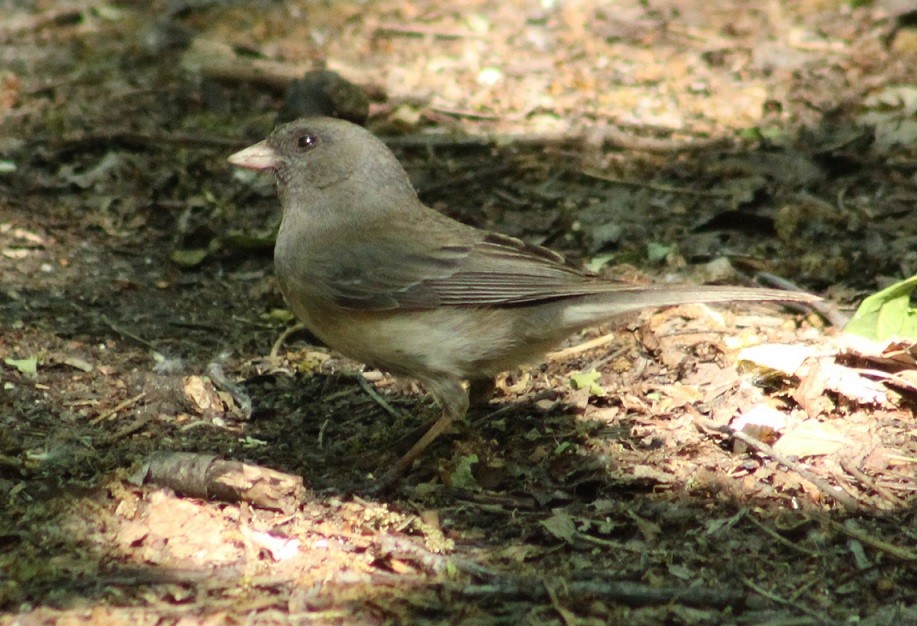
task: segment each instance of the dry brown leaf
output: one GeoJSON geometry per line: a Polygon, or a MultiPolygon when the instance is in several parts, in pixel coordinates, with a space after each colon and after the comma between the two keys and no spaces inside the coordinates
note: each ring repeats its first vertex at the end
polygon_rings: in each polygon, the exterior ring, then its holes
{"type": "Polygon", "coordinates": [[[913,368],[917,368],[917,343],[905,341],[900,339],[892,339],[884,341],[875,341],[852,334],[844,334],[839,339],[839,349],[842,353],[871,360],[876,360],[901,364],[913,368]]]}
{"type": "Polygon", "coordinates": [[[830,423],[813,420],[805,420],[788,430],[773,446],[775,452],[786,456],[800,458],[812,456],[822,456],[831,454],[851,445],[851,441],[843,435],[839,429],[830,423]]]}
{"type": "Polygon", "coordinates": [[[810,372],[810,376],[819,375],[823,378],[823,384],[826,389],[836,392],[857,403],[884,406],[888,406],[888,398],[885,386],[880,382],[872,380],[861,375],[851,368],[832,362],[822,361],[817,371],[810,372]]]}
{"type": "Polygon", "coordinates": [[[200,414],[206,416],[218,416],[223,414],[224,410],[224,406],[216,390],[211,382],[208,378],[199,376],[188,376],[184,378],[183,389],[185,396],[188,400],[193,408],[200,414]]]}
{"type": "Polygon", "coordinates": [[[701,393],[695,386],[678,383],[670,385],[665,385],[658,387],[658,390],[667,396],[673,402],[675,406],[680,406],[701,401],[704,397],[701,393]]]}
{"type": "Polygon", "coordinates": [[[805,411],[811,417],[830,412],[835,408],[832,399],[824,394],[827,386],[826,377],[822,374],[823,360],[818,360],[810,367],[797,388],[793,393],[793,398],[805,411]]]}
{"type": "Polygon", "coordinates": [[[737,357],[737,362],[753,365],[761,369],[772,372],[778,372],[787,376],[794,376],[802,366],[805,360],[814,356],[818,353],[813,346],[777,344],[762,344],[757,346],[748,347],[740,351],[737,357]]]}
{"type": "Polygon", "coordinates": [[[640,479],[649,479],[659,483],[666,484],[676,482],[676,478],[673,474],[663,471],[654,466],[648,465],[634,465],[631,471],[631,475],[635,478],[640,479]]]}

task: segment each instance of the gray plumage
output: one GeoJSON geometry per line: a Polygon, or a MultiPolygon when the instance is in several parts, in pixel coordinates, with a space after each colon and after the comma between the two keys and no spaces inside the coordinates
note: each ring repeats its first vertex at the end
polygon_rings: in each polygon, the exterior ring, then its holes
{"type": "Polygon", "coordinates": [[[553,251],[462,224],[422,204],[399,162],[384,144],[363,127],[331,118],[308,118],[280,126],[266,140],[231,156],[230,162],[243,168],[274,170],[283,213],[275,249],[275,264],[280,287],[294,313],[318,338],[345,355],[396,374],[414,377],[423,382],[443,407],[443,416],[397,465],[396,473],[407,467],[452,420],[464,416],[469,398],[461,382],[469,381],[480,387],[498,373],[539,357],[574,332],[636,309],[696,302],[747,301],[812,301],[818,298],[802,293],[742,287],[638,286],[615,283],[569,265],[553,251]]]}

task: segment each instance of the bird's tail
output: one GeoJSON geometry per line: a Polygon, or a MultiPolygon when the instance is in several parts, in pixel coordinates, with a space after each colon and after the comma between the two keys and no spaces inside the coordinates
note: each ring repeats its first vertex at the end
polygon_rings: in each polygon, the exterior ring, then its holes
{"type": "Polygon", "coordinates": [[[566,303],[563,312],[565,326],[569,328],[590,326],[619,315],[647,308],[669,306],[692,303],[707,303],[745,301],[750,302],[791,302],[806,303],[821,300],[818,296],[802,292],[771,289],[724,286],[664,285],[642,285],[630,287],[618,287],[612,291],[592,294],[566,303]]]}

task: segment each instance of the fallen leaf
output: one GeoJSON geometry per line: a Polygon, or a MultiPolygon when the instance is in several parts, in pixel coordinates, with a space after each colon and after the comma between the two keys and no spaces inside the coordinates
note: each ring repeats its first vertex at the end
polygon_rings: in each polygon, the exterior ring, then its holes
{"type": "Polygon", "coordinates": [[[832,391],[860,404],[884,406],[889,404],[887,390],[881,382],[872,380],[860,374],[855,370],[828,359],[820,359],[807,373],[793,397],[798,402],[805,407],[810,404],[823,394],[824,390],[832,391]]]}
{"type": "Polygon", "coordinates": [[[591,396],[600,396],[604,395],[604,390],[597,382],[601,375],[597,370],[594,369],[588,372],[582,372],[573,374],[570,379],[572,387],[577,390],[588,389],[591,396]]]}
{"type": "Polygon", "coordinates": [[[300,553],[300,540],[284,537],[279,537],[266,532],[252,530],[246,527],[241,528],[243,536],[250,540],[253,544],[265,549],[271,556],[274,561],[282,561],[287,560],[296,556],[300,553]]]}
{"type": "Polygon", "coordinates": [[[199,376],[189,376],[184,379],[183,391],[185,396],[199,413],[206,416],[212,416],[213,414],[222,415],[224,411],[224,406],[211,382],[208,378],[199,376]]]}
{"type": "Polygon", "coordinates": [[[812,456],[822,456],[834,453],[852,444],[836,427],[829,423],[816,420],[806,420],[788,430],[774,445],[773,449],[779,454],[792,457],[801,458],[812,456]]]}
{"type": "Polygon", "coordinates": [[[198,248],[194,249],[175,249],[170,254],[170,258],[173,262],[182,267],[189,268],[197,266],[205,260],[209,253],[209,249],[205,248],[198,248]]]}
{"type": "Polygon", "coordinates": [[[15,368],[24,375],[31,378],[37,376],[37,358],[31,357],[32,358],[19,359],[7,358],[3,360],[5,364],[15,368]]]}
{"type": "Polygon", "coordinates": [[[917,310],[911,304],[911,298],[917,287],[917,274],[903,281],[897,283],[864,299],[857,311],[844,328],[844,332],[879,340],[898,338],[917,342],[917,310]]]}
{"type": "MultiPolygon", "coordinates": [[[[775,441],[778,433],[786,427],[786,415],[764,403],[757,403],[748,410],[742,413],[730,426],[735,432],[742,432],[758,440],[769,444],[775,441]]],[[[736,452],[745,452],[745,443],[740,440],[736,440],[735,448],[736,452]]]]}
{"type": "Polygon", "coordinates": [[[805,360],[816,355],[817,351],[814,347],[802,345],[770,344],[755,345],[741,350],[737,356],[737,361],[744,366],[753,366],[763,370],[780,373],[787,376],[794,376],[805,360]]]}
{"type": "Polygon", "coordinates": [[[539,522],[551,535],[559,539],[569,542],[577,532],[573,518],[569,515],[563,512],[556,512],[553,516],[539,522]]]}
{"type": "Polygon", "coordinates": [[[480,491],[481,487],[478,483],[473,474],[473,466],[478,463],[479,459],[475,453],[461,458],[458,465],[450,476],[450,486],[458,488],[473,491],[480,491]]]}

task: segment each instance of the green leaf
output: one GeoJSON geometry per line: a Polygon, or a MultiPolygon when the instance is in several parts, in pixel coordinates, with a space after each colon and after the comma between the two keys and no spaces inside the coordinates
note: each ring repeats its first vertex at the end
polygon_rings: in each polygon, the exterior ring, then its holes
{"type": "Polygon", "coordinates": [[[746,141],[755,141],[761,139],[761,134],[760,130],[756,127],[740,129],[737,132],[738,137],[746,141]]]}
{"type": "Polygon", "coordinates": [[[32,357],[32,358],[19,359],[7,358],[3,360],[5,364],[15,368],[24,375],[28,377],[33,377],[37,376],[37,358],[32,357]]]}
{"type": "Polygon", "coordinates": [[[204,261],[209,254],[209,250],[202,248],[196,248],[194,249],[176,249],[171,252],[170,259],[179,266],[187,268],[195,267],[204,261]]]}
{"type": "Polygon", "coordinates": [[[556,512],[553,516],[539,522],[550,534],[557,538],[568,542],[571,541],[576,533],[576,527],[573,518],[565,512],[556,512]]]}
{"type": "Polygon", "coordinates": [[[597,383],[601,375],[597,370],[594,369],[588,372],[582,372],[574,374],[570,378],[572,386],[576,389],[588,389],[590,394],[594,396],[600,396],[604,395],[604,389],[597,383]]]}
{"type": "Polygon", "coordinates": [[[662,244],[653,242],[646,243],[647,260],[651,263],[655,263],[664,261],[672,250],[672,246],[662,244]]]}
{"type": "Polygon", "coordinates": [[[477,482],[473,475],[472,466],[478,463],[479,459],[475,453],[461,458],[460,462],[450,477],[451,486],[472,491],[480,491],[481,487],[477,482]]]}
{"type": "Polygon", "coordinates": [[[290,311],[286,309],[275,308],[259,316],[264,320],[271,322],[284,323],[288,323],[293,321],[296,319],[294,314],[290,311]]]}
{"type": "Polygon", "coordinates": [[[222,242],[225,248],[232,251],[268,251],[273,250],[276,242],[276,232],[265,234],[231,233],[224,237],[222,242]]]}
{"type": "Polygon", "coordinates": [[[572,442],[568,441],[563,441],[557,445],[554,451],[554,456],[558,456],[562,454],[573,446],[572,442]]]}
{"type": "Polygon", "coordinates": [[[917,286],[917,274],[866,298],[846,326],[844,332],[861,336],[878,341],[896,338],[917,341],[917,310],[911,304],[911,297],[917,286]]]}
{"type": "Polygon", "coordinates": [[[594,257],[587,263],[587,269],[592,272],[597,273],[608,264],[611,260],[615,258],[615,254],[609,253],[601,254],[594,257]]]}

